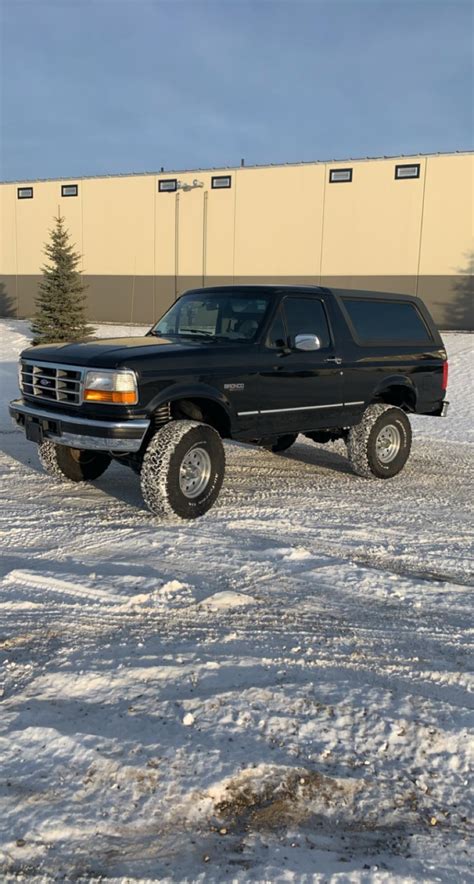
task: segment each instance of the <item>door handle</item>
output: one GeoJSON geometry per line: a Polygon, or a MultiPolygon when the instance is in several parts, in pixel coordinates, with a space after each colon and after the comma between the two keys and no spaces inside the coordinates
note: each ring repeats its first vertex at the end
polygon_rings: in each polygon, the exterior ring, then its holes
{"type": "Polygon", "coordinates": [[[333,363],[337,365],[343,364],[342,363],[342,358],[338,357],[330,357],[332,358],[327,358],[324,360],[326,364],[327,363],[333,363]]]}

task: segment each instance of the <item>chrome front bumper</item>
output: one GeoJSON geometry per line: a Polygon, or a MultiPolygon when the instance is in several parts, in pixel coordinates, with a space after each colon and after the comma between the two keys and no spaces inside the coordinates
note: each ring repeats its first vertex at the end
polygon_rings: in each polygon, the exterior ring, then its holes
{"type": "Polygon", "coordinates": [[[10,403],[9,411],[15,425],[24,430],[28,439],[39,443],[44,437],[59,444],[75,448],[127,452],[138,451],[142,443],[150,424],[149,419],[132,419],[124,421],[100,421],[58,413],[27,404],[22,400],[15,400],[10,403]]]}

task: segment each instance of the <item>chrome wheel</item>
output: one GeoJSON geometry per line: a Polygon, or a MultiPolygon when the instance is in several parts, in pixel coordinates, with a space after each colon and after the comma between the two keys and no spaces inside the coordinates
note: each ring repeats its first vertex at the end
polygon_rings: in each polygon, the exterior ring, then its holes
{"type": "Polygon", "coordinates": [[[375,444],[377,456],[380,462],[384,464],[391,463],[399,453],[401,445],[401,437],[399,429],[394,425],[387,425],[378,434],[375,444]]]}
{"type": "Polygon", "coordinates": [[[211,476],[211,460],[207,451],[203,448],[199,447],[194,447],[185,456],[180,466],[179,479],[180,490],[187,498],[192,499],[200,495],[204,490],[208,484],[211,476]]]}

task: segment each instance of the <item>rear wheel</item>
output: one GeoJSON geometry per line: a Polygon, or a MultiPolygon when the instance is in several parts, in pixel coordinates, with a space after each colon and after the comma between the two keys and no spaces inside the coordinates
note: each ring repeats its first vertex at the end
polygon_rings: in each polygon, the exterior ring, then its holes
{"type": "Polygon", "coordinates": [[[403,468],[410,454],[412,437],[410,424],[407,415],[399,408],[381,403],[369,406],[364,413],[363,419],[360,423],[349,430],[347,442],[349,459],[356,473],[367,478],[390,478],[398,474],[403,468]]]}
{"type": "Polygon", "coordinates": [[[108,452],[77,449],[57,444],[46,439],[38,448],[39,459],[46,472],[54,478],[61,481],[78,482],[94,480],[104,473],[112,460],[108,452]]]}
{"type": "Polygon", "coordinates": [[[170,421],[156,433],[151,440],[145,453],[141,470],[141,486],[144,499],[148,507],[153,513],[162,517],[169,517],[176,515],[184,519],[196,518],[207,512],[217,499],[223,481],[225,468],[225,453],[219,434],[209,425],[186,420],[170,421]]]}

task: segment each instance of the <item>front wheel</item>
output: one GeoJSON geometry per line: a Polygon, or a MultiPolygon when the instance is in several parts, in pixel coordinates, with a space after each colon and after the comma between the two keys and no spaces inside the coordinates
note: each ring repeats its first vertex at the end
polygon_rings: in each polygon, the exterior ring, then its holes
{"type": "Polygon", "coordinates": [[[46,439],[38,448],[38,454],[40,462],[47,473],[55,479],[65,482],[80,482],[94,480],[104,473],[111,461],[110,455],[106,452],[77,449],[57,444],[46,439]]]}
{"type": "Polygon", "coordinates": [[[412,437],[410,424],[407,415],[400,409],[391,405],[375,404],[367,408],[360,423],[349,430],[347,444],[349,459],[356,473],[367,478],[390,478],[398,474],[403,468],[410,454],[412,437]]]}
{"type": "Polygon", "coordinates": [[[209,425],[187,420],[176,420],[165,424],[152,438],[145,453],[141,470],[141,487],[144,500],[150,510],[155,514],[164,518],[176,515],[184,519],[196,518],[208,511],[217,499],[223,481],[225,468],[225,453],[219,434],[209,425]]]}

